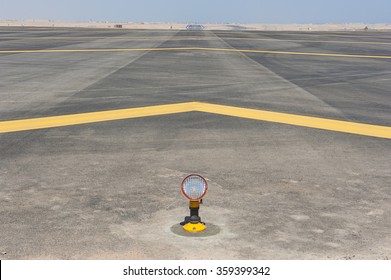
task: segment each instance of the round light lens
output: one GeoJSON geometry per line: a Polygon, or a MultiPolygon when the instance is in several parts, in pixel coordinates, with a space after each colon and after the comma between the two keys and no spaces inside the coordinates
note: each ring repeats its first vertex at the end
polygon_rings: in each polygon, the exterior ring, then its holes
{"type": "Polygon", "coordinates": [[[183,195],[187,198],[192,201],[196,201],[199,200],[206,194],[208,187],[206,180],[201,176],[196,174],[194,174],[187,176],[183,181],[181,187],[183,195]]]}

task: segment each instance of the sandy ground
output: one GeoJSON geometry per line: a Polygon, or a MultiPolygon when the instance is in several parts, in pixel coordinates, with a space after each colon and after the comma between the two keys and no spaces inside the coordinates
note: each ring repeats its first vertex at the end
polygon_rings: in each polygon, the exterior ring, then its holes
{"type": "MultiPolygon", "coordinates": [[[[208,30],[253,30],[298,31],[346,31],[365,30],[367,26],[369,30],[378,30],[391,31],[391,24],[373,24],[357,23],[335,24],[240,24],[236,23],[228,24],[219,24],[207,23],[202,25],[208,30]]],[[[120,25],[126,29],[173,29],[177,30],[186,29],[187,23],[155,23],[133,22],[64,22],[59,22],[47,20],[32,20],[26,21],[8,20],[0,21],[0,26],[17,26],[46,27],[73,27],[96,28],[116,28],[115,25],[120,25]]]]}

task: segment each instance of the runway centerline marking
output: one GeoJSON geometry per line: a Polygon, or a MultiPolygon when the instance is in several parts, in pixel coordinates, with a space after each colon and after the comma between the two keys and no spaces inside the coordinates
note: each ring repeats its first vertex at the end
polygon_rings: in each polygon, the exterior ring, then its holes
{"type": "Polygon", "coordinates": [[[269,122],[333,131],[373,137],[391,139],[391,127],[352,122],[339,120],[315,117],[284,113],[230,106],[205,103],[201,102],[187,102],[184,103],[160,105],[123,109],[85,113],[46,117],[18,120],[0,121],[0,133],[6,133],[67,126],[136,118],[192,112],[201,112],[269,122]]]}
{"type": "Polygon", "coordinates": [[[220,48],[187,47],[186,47],[175,47],[171,48],[124,48],[90,49],[55,49],[33,50],[0,50],[0,54],[3,53],[69,53],[108,52],[119,52],[142,51],[217,51],[230,52],[253,53],[275,54],[278,55],[297,55],[310,56],[333,57],[363,58],[376,59],[391,59],[391,56],[381,55],[372,55],[350,54],[324,53],[300,52],[281,51],[265,50],[238,49],[220,48]]]}

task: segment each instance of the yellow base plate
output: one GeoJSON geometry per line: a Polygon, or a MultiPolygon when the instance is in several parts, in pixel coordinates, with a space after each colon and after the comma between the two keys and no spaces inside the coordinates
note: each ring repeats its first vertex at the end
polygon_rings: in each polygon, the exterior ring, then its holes
{"type": "Polygon", "coordinates": [[[206,229],[206,227],[203,223],[191,224],[193,223],[188,223],[182,227],[186,231],[194,233],[199,232],[200,232],[206,229]]]}

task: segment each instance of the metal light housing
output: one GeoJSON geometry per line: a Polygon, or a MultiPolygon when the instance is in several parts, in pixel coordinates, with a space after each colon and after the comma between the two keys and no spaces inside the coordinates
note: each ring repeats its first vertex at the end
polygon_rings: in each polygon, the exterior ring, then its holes
{"type": "Polygon", "coordinates": [[[182,194],[189,200],[190,215],[185,217],[185,220],[181,224],[184,230],[191,233],[196,233],[204,231],[207,227],[201,220],[199,213],[200,204],[202,203],[202,199],[205,195],[208,189],[208,185],[205,179],[201,176],[197,174],[191,174],[186,177],[182,182],[181,187],[182,194]]]}
{"type": "Polygon", "coordinates": [[[205,195],[207,193],[208,187],[207,181],[201,176],[197,174],[191,174],[186,177],[182,182],[181,187],[182,193],[185,197],[191,201],[200,201],[205,195]]]}

